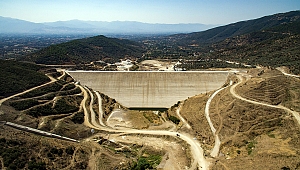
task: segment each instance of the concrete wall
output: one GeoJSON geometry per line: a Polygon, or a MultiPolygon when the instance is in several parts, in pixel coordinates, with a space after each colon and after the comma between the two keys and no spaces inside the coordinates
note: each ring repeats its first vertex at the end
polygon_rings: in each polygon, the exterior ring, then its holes
{"type": "Polygon", "coordinates": [[[124,106],[132,108],[168,108],[170,107],[179,101],[183,100],[195,95],[218,89],[223,85],[227,78],[229,72],[223,71],[191,72],[152,72],[148,71],[142,72],[116,72],[82,71],[67,71],[76,81],[91,88],[95,91],[98,91],[107,95],[115,99],[124,106]]]}

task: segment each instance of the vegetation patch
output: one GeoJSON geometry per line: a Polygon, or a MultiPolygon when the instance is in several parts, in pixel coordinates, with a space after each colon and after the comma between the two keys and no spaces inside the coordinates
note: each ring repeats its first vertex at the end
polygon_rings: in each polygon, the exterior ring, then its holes
{"type": "Polygon", "coordinates": [[[40,105],[36,107],[26,111],[25,113],[34,117],[45,116],[49,115],[58,114],[70,113],[78,111],[79,109],[77,105],[77,102],[75,97],[70,97],[62,97],[58,99],[53,104],[53,102],[45,104],[46,105],[40,105]]]}
{"type": "Polygon", "coordinates": [[[246,147],[246,149],[248,153],[248,155],[250,155],[255,147],[256,142],[255,141],[252,141],[248,142],[248,143],[246,147]]]}
{"type": "Polygon", "coordinates": [[[0,154],[3,159],[3,163],[5,167],[9,170],[22,169],[26,167],[28,156],[28,149],[24,146],[22,146],[26,143],[17,140],[13,140],[2,138],[0,140],[0,154]]]}
{"type": "Polygon", "coordinates": [[[56,82],[52,83],[48,85],[34,90],[24,94],[19,97],[25,98],[29,98],[43,95],[51,92],[55,92],[60,90],[62,88],[62,84],[59,83],[59,82],[56,82]]]}
{"type": "Polygon", "coordinates": [[[143,156],[139,157],[138,161],[134,163],[134,164],[131,169],[132,170],[140,170],[151,169],[155,169],[160,163],[162,159],[163,158],[159,155],[151,155],[149,156],[143,156]]]}
{"type": "Polygon", "coordinates": [[[74,89],[76,86],[72,83],[70,83],[66,85],[60,90],[64,91],[74,89]]]}
{"type": "Polygon", "coordinates": [[[77,124],[82,124],[84,121],[84,112],[78,112],[73,115],[75,116],[72,116],[71,121],[77,124]]]}
{"type": "Polygon", "coordinates": [[[181,120],[176,117],[171,115],[168,116],[169,120],[170,120],[177,125],[179,124],[180,121],[181,120]]]}
{"type": "Polygon", "coordinates": [[[20,111],[23,110],[27,109],[36,105],[39,104],[38,100],[34,99],[25,99],[27,100],[14,101],[10,103],[11,106],[15,108],[15,109],[20,111]]]}
{"type": "Polygon", "coordinates": [[[42,67],[37,65],[32,64],[13,61],[4,60],[0,60],[0,82],[1,86],[0,91],[0,96],[6,97],[15,93],[21,92],[27,89],[40,85],[49,81],[49,78],[43,74],[39,72],[38,71],[43,68],[42,67]]]}

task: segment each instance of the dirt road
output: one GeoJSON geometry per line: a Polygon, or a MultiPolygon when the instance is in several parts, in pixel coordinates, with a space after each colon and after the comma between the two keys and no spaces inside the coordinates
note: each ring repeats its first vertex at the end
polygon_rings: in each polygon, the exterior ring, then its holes
{"type": "Polygon", "coordinates": [[[237,75],[237,76],[239,79],[240,80],[239,83],[235,84],[236,85],[231,86],[230,91],[233,96],[241,100],[251,103],[259,105],[261,105],[274,108],[282,109],[290,113],[294,116],[300,126],[300,116],[298,112],[294,111],[291,110],[281,105],[272,105],[260,102],[254,101],[244,98],[237,94],[235,90],[236,86],[240,85],[243,81],[243,79],[241,75],[237,75]]]}
{"type": "Polygon", "coordinates": [[[58,80],[53,78],[54,77],[48,76],[51,81],[47,83],[40,85],[24,91],[8,97],[6,98],[1,99],[0,102],[0,108],[2,104],[2,103],[12,98],[17,96],[22,95],[31,91],[47,85],[52,83],[58,80]]]}
{"type": "Polygon", "coordinates": [[[182,117],[180,113],[182,103],[181,105],[181,102],[176,111],[176,113],[177,115],[184,124],[188,129],[191,129],[191,127],[186,120],[182,117]]]}
{"type": "MultiPolygon", "coordinates": [[[[90,116],[95,116],[95,114],[90,113],[86,107],[86,102],[88,98],[88,93],[84,87],[77,85],[80,87],[84,94],[84,98],[81,103],[81,107],[83,107],[85,118],[84,124],[89,127],[96,129],[103,130],[109,132],[127,133],[130,134],[141,134],[158,135],[163,136],[161,135],[166,135],[174,137],[178,137],[179,134],[180,138],[189,144],[191,148],[190,148],[193,159],[192,167],[189,169],[196,169],[197,167],[202,170],[208,169],[209,165],[209,162],[204,158],[203,151],[200,144],[197,140],[193,140],[192,137],[182,134],[175,132],[160,130],[145,130],[125,129],[113,129],[106,127],[100,126],[102,125],[95,123],[97,122],[92,122],[90,121],[95,119],[93,118],[90,119],[90,116]]],[[[134,142],[136,141],[131,141],[134,142]]]]}
{"type": "Polygon", "coordinates": [[[106,126],[103,122],[103,114],[102,103],[102,99],[99,93],[100,92],[96,92],[96,95],[98,100],[99,114],[99,122],[101,126],[106,126]]]}
{"type": "Polygon", "coordinates": [[[221,91],[227,87],[224,87],[214,92],[207,101],[205,108],[205,116],[208,122],[212,132],[215,137],[215,143],[214,147],[211,151],[210,155],[213,157],[219,156],[218,155],[219,151],[221,142],[219,138],[218,134],[216,134],[216,129],[214,127],[209,115],[209,110],[212,99],[221,91]]]}
{"type": "Polygon", "coordinates": [[[278,70],[283,73],[283,74],[287,76],[300,78],[300,76],[298,75],[297,75],[286,73],[284,69],[280,67],[277,67],[279,68],[275,68],[278,70]]]}

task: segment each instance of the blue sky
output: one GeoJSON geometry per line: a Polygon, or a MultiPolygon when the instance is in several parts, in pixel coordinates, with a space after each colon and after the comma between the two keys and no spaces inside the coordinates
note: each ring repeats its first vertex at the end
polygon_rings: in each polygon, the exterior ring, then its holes
{"type": "Polygon", "coordinates": [[[0,0],[0,16],[15,18],[35,22],[47,22],[73,20],[73,19],[97,21],[136,21],[150,23],[192,23],[215,24],[226,24],[243,20],[253,19],[268,15],[295,10],[300,10],[300,0],[0,0]]]}

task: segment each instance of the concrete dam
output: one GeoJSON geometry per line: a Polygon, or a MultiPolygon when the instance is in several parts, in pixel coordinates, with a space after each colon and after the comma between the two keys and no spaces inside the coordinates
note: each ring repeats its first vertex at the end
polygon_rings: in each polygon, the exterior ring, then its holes
{"type": "Polygon", "coordinates": [[[129,108],[168,108],[180,101],[199,94],[208,92],[220,88],[225,82],[229,73],[228,71],[186,71],[182,72],[136,71],[128,71],[124,72],[114,71],[67,71],[68,74],[72,76],[75,80],[88,87],[105,94],[119,102],[122,105],[129,108]]]}

